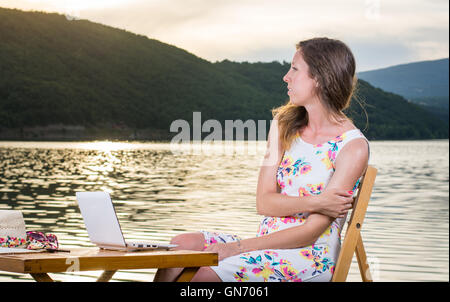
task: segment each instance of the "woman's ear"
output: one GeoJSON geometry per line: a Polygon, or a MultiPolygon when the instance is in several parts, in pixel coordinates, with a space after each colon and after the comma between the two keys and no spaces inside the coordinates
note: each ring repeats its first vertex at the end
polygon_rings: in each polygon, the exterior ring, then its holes
{"type": "Polygon", "coordinates": [[[314,83],[315,83],[314,87],[313,91],[314,89],[314,94],[318,96],[320,94],[320,90],[319,86],[320,86],[318,81],[315,79],[314,78],[314,83]]]}

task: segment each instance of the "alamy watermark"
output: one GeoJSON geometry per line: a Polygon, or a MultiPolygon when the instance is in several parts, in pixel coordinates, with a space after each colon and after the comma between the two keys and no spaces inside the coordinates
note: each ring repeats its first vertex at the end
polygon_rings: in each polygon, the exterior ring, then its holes
{"type": "Polygon", "coordinates": [[[279,150],[274,146],[278,146],[278,127],[275,126],[276,121],[269,120],[269,126],[276,130],[271,134],[270,145],[259,143],[267,141],[267,120],[248,120],[244,121],[240,120],[225,120],[224,127],[218,120],[212,119],[208,119],[202,123],[201,116],[201,112],[193,112],[192,127],[192,136],[191,133],[191,126],[188,121],[181,119],[173,121],[170,126],[170,132],[178,133],[171,139],[170,148],[172,152],[178,154],[185,153],[211,155],[218,154],[225,155],[242,154],[255,155],[264,154],[265,161],[264,164],[269,165],[275,164],[278,157],[276,152],[269,152],[269,150],[279,150]],[[238,141],[244,141],[247,132],[247,139],[246,143],[235,143],[238,141]],[[208,134],[203,139],[204,134],[208,134]]]}
{"type": "Polygon", "coordinates": [[[378,21],[379,20],[381,15],[380,10],[381,5],[380,0],[365,0],[365,18],[372,20],[378,21]]]}
{"type": "Polygon", "coordinates": [[[80,20],[81,13],[80,15],[80,9],[78,5],[76,2],[68,0],[64,0],[64,7],[63,11],[64,15],[68,21],[79,20],[80,20]]]}

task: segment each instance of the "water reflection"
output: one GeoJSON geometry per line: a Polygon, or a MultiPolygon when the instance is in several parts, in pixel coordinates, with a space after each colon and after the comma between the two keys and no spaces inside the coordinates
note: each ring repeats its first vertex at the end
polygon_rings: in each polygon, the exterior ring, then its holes
{"type": "MultiPolygon", "coordinates": [[[[0,208],[22,210],[29,230],[33,229],[56,233],[62,244],[67,247],[91,246],[75,198],[75,191],[106,191],[111,193],[126,239],[153,240],[167,242],[176,234],[203,229],[234,233],[244,237],[254,237],[260,218],[255,211],[255,197],[257,178],[266,142],[235,142],[223,145],[182,145],[175,151],[172,145],[166,143],[66,142],[0,142],[0,208]]],[[[371,164],[377,167],[379,171],[363,229],[363,235],[368,255],[380,267],[379,279],[385,281],[422,281],[435,280],[448,281],[448,211],[449,205],[448,140],[430,141],[372,142],[371,164]]],[[[152,280],[154,270],[119,271],[113,280],[152,280]]],[[[84,272],[75,274],[58,274],[55,279],[90,280],[101,272],[84,272]]],[[[0,272],[0,280],[32,280],[27,276],[0,272]]],[[[348,280],[360,281],[357,265],[354,259],[348,280]]]]}

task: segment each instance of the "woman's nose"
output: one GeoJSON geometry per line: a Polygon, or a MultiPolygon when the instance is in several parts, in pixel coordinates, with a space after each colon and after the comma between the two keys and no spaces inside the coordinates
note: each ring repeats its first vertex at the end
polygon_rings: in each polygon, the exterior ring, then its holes
{"type": "Polygon", "coordinates": [[[288,74],[287,74],[283,77],[283,81],[287,83],[288,81],[288,74]]]}

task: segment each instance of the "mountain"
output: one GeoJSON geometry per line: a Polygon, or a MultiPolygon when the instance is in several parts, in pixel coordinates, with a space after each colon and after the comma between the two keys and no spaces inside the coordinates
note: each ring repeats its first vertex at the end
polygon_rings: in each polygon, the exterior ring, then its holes
{"type": "MultiPolygon", "coordinates": [[[[227,61],[212,63],[175,46],[129,32],[84,20],[68,20],[65,16],[53,13],[29,12],[0,8],[0,139],[169,139],[177,134],[169,131],[171,123],[178,119],[184,119],[192,125],[193,111],[201,111],[201,120],[216,119],[224,126],[226,120],[267,120],[266,128],[271,117],[270,109],[287,102],[286,85],[281,79],[289,68],[289,63],[239,63],[227,61]]],[[[358,84],[359,94],[347,112],[369,139],[425,139],[448,138],[448,128],[427,111],[397,95],[377,89],[361,79],[358,84]],[[369,119],[368,126],[365,115],[357,100],[363,100],[369,119]]]]}
{"type": "Polygon", "coordinates": [[[424,61],[393,66],[386,68],[362,72],[358,73],[358,77],[381,89],[401,95],[408,99],[426,97],[449,97],[449,58],[439,59],[440,60],[424,61]]]}
{"type": "Polygon", "coordinates": [[[400,95],[412,102],[420,105],[427,110],[443,120],[448,125],[449,116],[448,112],[449,106],[449,59],[446,58],[437,60],[424,61],[393,66],[386,68],[357,73],[358,77],[369,82],[373,85],[387,91],[395,93],[400,95]]]}

